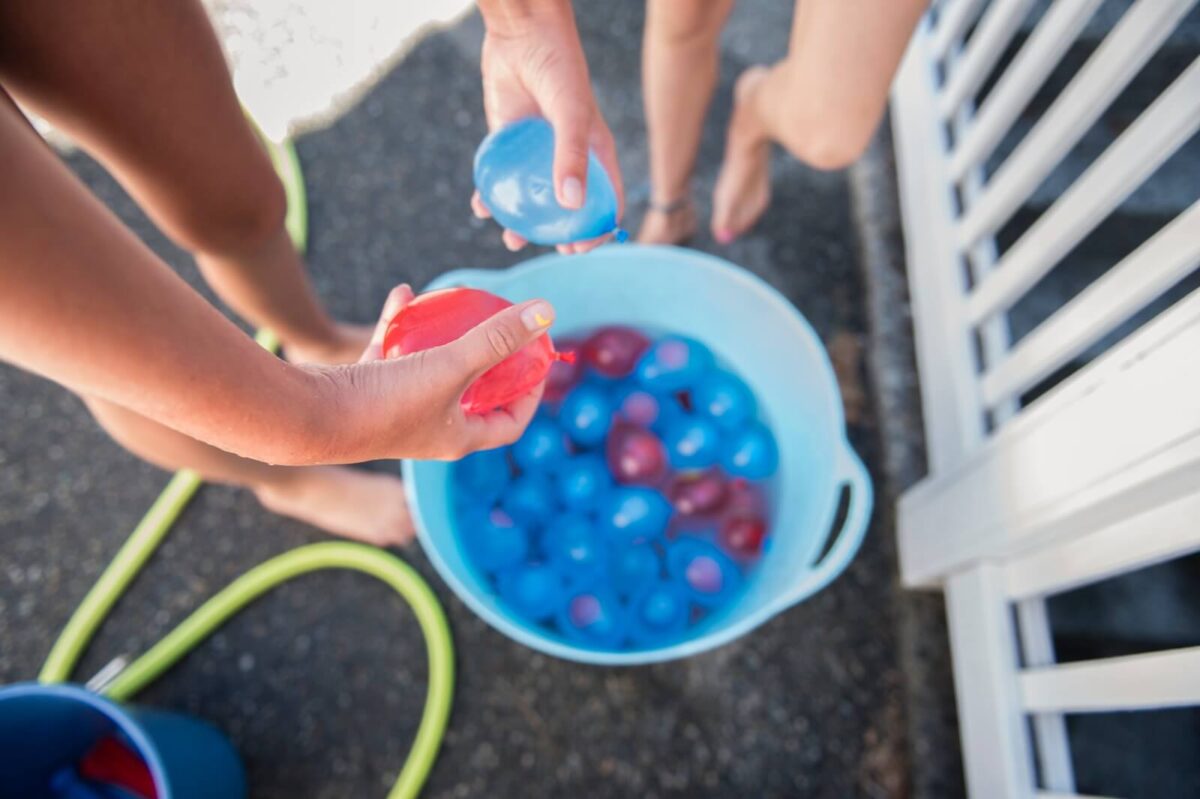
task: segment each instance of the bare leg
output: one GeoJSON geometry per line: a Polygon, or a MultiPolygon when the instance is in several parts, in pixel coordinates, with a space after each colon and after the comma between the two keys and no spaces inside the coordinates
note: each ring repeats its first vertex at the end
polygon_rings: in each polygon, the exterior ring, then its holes
{"type": "Polygon", "coordinates": [[[788,58],[768,68],[750,68],[739,78],[735,92],[735,111],[727,134],[725,158],[714,193],[713,234],[718,241],[728,242],[750,229],[770,204],[769,168],[770,142],[780,143],[796,158],[818,169],[843,169],[859,157],[872,137],[886,105],[890,84],[916,22],[926,6],[925,0],[846,0],[842,2],[800,2],[795,13],[788,58]]]}
{"type": "Polygon", "coordinates": [[[73,137],[107,167],[168,235],[194,253],[207,280],[233,309],[255,325],[272,327],[297,360],[336,362],[355,360],[369,337],[369,328],[337,325],[321,308],[283,225],[287,202],[281,185],[240,109],[219,44],[198,0],[99,0],[62,6],[38,2],[0,4],[0,81],[15,97],[73,137]]]}
{"type": "Polygon", "coordinates": [[[651,180],[651,205],[637,238],[644,243],[678,243],[694,233],[697,224],[695,210],[689,196],[691,179],[699,147],[704,121],[718,78],[718,38],[733,4],[732,0],[648,0],[643,51],[643,85],[649,144],[651,180]]]}
{"type": "Polygon", "coordinates": [[[191,468],[201,474],[206,480],[245,487],[253,491],[263,505],[274,512],[304,521],[328,532],[380,546],[402,545],[412,539],[413,531],[401,481],[397,477],[345,467],[290,467],[269,465],[237,456],[198,441],[110,402],[94,398],[84,398],[96,418],[112,437],[132,452],[165,469],[191,468]]]}

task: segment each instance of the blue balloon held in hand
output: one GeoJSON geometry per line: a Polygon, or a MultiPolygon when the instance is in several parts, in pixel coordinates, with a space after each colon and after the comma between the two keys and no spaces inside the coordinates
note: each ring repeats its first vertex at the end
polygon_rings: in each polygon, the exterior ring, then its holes
{"type": "Polygon", "coordinates": [[[553,180],[554,132],[547,120],[537,117],[529,117],[509,124],[487,136],[477,149],[474,164],[474,182],[483,202],[498,223],[533,243],[541,245],[558,245],[588,240],[616,232],[621,239],[624,233],[617,226],[617,198],[610,178],[593,153],[589,153],[584,205],[578,210],[565,209],[556,200],[553,180]]]}

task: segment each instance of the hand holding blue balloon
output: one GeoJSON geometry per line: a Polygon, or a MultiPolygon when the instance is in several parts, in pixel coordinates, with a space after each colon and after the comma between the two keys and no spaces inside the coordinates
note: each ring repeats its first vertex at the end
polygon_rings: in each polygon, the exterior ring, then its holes
{"type": "Polygon", "coordinates": [[[544,245],[574,245],[614,236],[621,242],[626,233],[618,227],[618,199],[612,180],[593,152],[588,155],[586,192],[579,209],[564,208],[556,199],[553,180],[554,132],[548,121],[539,117],[527,117],[500,128],[485,138],[476,152],[474,167],[474,179],[479,200],[485,211],[504,227],[527,241],[544,245]]]}

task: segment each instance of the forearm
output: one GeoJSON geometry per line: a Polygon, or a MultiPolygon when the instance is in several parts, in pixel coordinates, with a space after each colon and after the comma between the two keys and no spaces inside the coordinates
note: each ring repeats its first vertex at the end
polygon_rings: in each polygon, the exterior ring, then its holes
{"type": "Polygon", "coordinates": [[[326,459],[325,452],[336,448],[322,422],[331,400],[324,381],[310,372],[287,365],[263,351],[176,276],[94,199],[14,113],[0,110],[0,159],[5,173],[0,188],[0,357],[84,393],[114,402],[227,451],[269,462],[299,463],[326,459]]]}

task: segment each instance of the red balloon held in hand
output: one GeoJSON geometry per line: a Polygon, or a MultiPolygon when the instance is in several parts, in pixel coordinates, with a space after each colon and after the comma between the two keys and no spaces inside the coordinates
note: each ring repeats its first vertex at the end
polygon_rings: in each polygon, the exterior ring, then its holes
{"type": "Polygon", "coordinates": [[[665,476],[667,465],[666,453],[661,441],[652,432],[628,423],[617,422],[609,432],[607,446],[607,457],[610,470],[617,482],[628,485],[655,485],[665,476]]]}
{"type": "Polygon", "coordinates": [[[585,341],[582,352],[584,362],[602,375],[609,378],[621,378],[630,374],[640,358],[649,347],[649,340],[639,332],[631,328],[620,326],[608,326],[600,329],[585,341]]]}
{"type": "MultiPolygon", "coordinates": [[[[435,291],[417,297],[391,320],[385,333],[383,351],[385,358],[397,357],[443,345],[456,340],[478,325],[513,304],[502,298],[478,289],[461,287],[435,291]]],[[[558,360],[571,361],[575,356],[556,352],[548,334],[543,334],[520,350],[486,372],[470,385],[460,400],[466,413],[482,414],[504,406],[526,395],[545,379],[553,363],[558,360]]]]}

